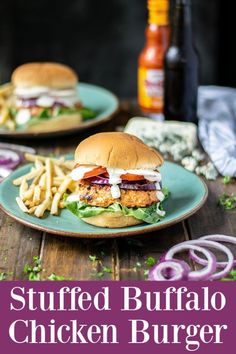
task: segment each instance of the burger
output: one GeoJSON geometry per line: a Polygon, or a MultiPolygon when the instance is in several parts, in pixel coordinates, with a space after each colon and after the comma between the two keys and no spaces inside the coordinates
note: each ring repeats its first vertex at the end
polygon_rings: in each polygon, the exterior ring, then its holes
{"type": "Polygon", "coordinates": [[[93,135],[81,142],[78,146],[75,152],[75,166],[72,171],[71,176],[75,184],[75,191],[70,195],[65,197],[65,204],[68,209],[79,218],[88,223],[100,227],[116,228],[136,225],[144,222],[149,223],[155,223],[161,220],[165,216],[165,212],[162,207],[162,203],[165,198],[161,185],[161,175],[158,169],[163,163],[163,158],[157,151],[149,147],[136,137],[127,133],[115,132],[107,132],[93,135]]]}
{"type": "Polygon", "coordinates": [[[75,72],[68,66],[57,63],[42,62],[38,63],[28,63],[20,66],[12,73],[12,81],[14,89],[11,102],[10,111],[11,117],[14,121],[16,129],[25,129],[38,132],[55,130],[59,130],[76,126],[82,121],[84,113],[86,117],[93,118],[96,113],[83,108],[81,103],[78,98],[77,90],[78,78],[75,72]]]}

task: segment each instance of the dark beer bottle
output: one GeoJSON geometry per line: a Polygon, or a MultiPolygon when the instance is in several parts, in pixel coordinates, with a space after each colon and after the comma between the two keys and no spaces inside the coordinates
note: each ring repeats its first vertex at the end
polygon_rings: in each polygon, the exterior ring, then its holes
{"type": "Polygon", "coordinates": [[[197,103],[198,81],[198,72],[199,67],[198,56],[192,40],[191,15],[190,0],[175,0],[174,16],[172,26],[172,30],[170,44],[166,52],[164,60],[165,79],[164,80],[164,109],[165,119],[170,120],[197,122],[197,103]]]}

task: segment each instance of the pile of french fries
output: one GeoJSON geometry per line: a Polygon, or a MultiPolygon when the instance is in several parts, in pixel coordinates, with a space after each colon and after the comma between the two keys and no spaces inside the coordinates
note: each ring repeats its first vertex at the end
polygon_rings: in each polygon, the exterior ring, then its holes
{"type": "Polygon", "coordinates": [[[15,128],[15,122],[11,117],[9,107],[11,107],[13,102],[13,86],[10,82],[0,86],[0,128],[3,126],[10,130],[14,130],[15,128]]]}
{"type": "Polygon", "coordinates": [[[74,192],[76,186],[70,177],[70,173],[74,166],[74,161],[65,160],[63,157],[58,159],[40,156],[40,155],[25,154],[25,160],[35,163],[28,173],[14,180],[13,183],[15,186],[19,186],[19,195],[16,199],[17,204],[22,211],[26,213],[32,214],[39,218],[43,217],[46,211],[48,211],[53,215],[58,215],[60,209],[64,208],[63,197],[64,193],[68,190],[70,192],[74,192]]]}

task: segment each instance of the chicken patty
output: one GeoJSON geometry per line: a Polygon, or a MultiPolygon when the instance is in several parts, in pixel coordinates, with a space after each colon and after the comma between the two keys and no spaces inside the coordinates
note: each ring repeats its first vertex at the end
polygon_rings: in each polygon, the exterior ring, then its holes
{"type": "Polygon", "coordinates": [[[119,199],[114,199],[111,194],[111,187],[108,185],[99,186],[101,185],[91,184],[86,181],[81,181],[77,188],[76,193],[80,195],[80,200],[84,202],[89,205],[95,206],[106,207],[117,202],[124,206],[129,207],[145,207],[150,205],[159,201],[157,197],[156,191],[131,190],[127,190],[121,189],[121,195],[119,199]]]}

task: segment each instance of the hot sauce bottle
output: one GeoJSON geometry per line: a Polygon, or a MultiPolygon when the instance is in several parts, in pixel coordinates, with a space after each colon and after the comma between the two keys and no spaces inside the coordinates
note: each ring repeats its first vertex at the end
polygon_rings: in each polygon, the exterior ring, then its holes
{"type": "Polygon", "coordinates": [[[148,25],[146,29],[146,43],[138,59],[138,103],[143,113],[153,118],[163,119],[164,99],[164,94],[163,90],[164,82],[164,66],[163,64],[165,52],[169,44],[169,35],[170,31],[169,24],[169,0],[148,0],[148,25]]]}

